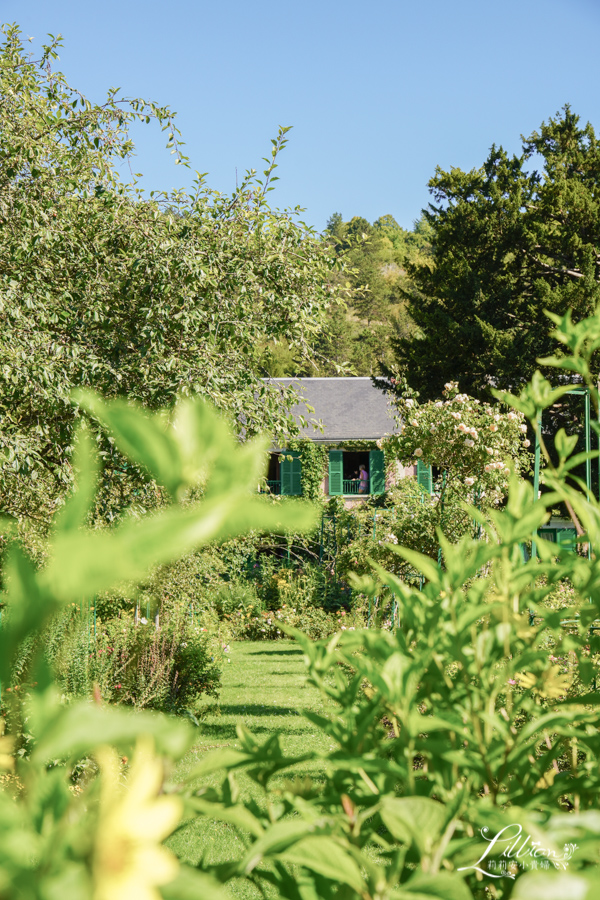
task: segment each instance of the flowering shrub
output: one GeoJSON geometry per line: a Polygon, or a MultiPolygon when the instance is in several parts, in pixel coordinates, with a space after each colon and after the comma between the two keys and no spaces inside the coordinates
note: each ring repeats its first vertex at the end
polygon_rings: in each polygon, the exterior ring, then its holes
{"type": "Polygon", "coordinates": [[[184,607],[171,607],[160,618],[160,627],[156,629],[154,621],[141,617],[136,624],[131,613],[104,621],[98,618],[94,624],[90,610],[73,603],[71,608],[49,623],[39,642],[64,696],[70,698],[95,696],[109,702],[176,713],[195,709],[202,695],[218,696],[223,658],[221,637],[214,630],[195,624],[184,607]]]}
{"type": "Polygon", "coordinates": [[[430,401],[421,405],[415,397],[403,396],[397,400],[398,415],[403,426],[401,433],[384,439],[383,444],[387,453],[394,456],[406,466],[420,461],[438,468],[445,475],[437,477],[436,492],[440,497],[453,491],[481,508],[496,506],[506,494],[511,467],[521,472],[527,470],[530,464],[528,429],[523,413],[492,406],[459,392],[457,382],[452,382],[445,385],[444,400],[430,401]]]}
{"type": "Polygon", "coordinates": [[[159,629],[143,618],[137,626],[131,619],[117,619],[101,623],[94,646],[90,654],[89,676],[98,687],[103,698],[109,701],[144,708],[180,713],[187,709],[194,711],[202,695],[217,696],[220,684],[222,659],[222,644],[200,626],[191,624],[185,610],[177,610],[162,618],[159,629]]]}
{"type": "Polygon", "coordinates": [[[285,605],[279,610],[251,610],[247,612],[239,611],[233,614],[230,621],[236,638],[252,640],[274,640],[287,638],[286,626],[293,627],[313,640],[328,637],[339,631],[352,630],[363,627],[366,623],[364,609],[358,607],[348,611],[340,609],[336,612],[328,612],[317,606],[293,607],[285,605]]]}

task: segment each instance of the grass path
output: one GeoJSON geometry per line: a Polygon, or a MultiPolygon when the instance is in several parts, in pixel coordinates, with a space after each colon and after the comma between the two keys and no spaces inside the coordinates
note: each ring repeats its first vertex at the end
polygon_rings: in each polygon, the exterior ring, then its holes
{"type": "Polygon", "coordinates": [[[291,752],[305,747],[307,739],[315,738],[313,726],[298,714],[303,709],[323,711],[323,703],[317,691],[305,683],[305,668],[301,649],[292,641],[240,642],[231,644],[230,663],[224,666],[220,701],[217,709],[202,720],[199,740],[193,751],[196,756],[204,750],[234,746],[236,742],[236,724],[242,723],[259,738],[280,729],[283,733],[282,745],[291,752]]]}
{"type": "MultiPolygon", "coordinates": [[[[236,724],[241,723],[260,740],[279,730],[282,749],[291,754],[300,754],[311,749],[327,749],[328,739],[315,731],[314,726],[300,715],[302,708],[324,713],[325,705],[317,690],[306,684],[302,652],[293,641],[239,642],[231,645],[230,662],[224,666],[220,702],[202,720],[197,743],[179,765],[174,775],[176,779],[185,777],[205,752],[237,746],[236,724]]],[[[226,861],[237,851],[239,840],[231,826],[218,821],[196,820],[168,841],[181,858],[195,864],[205,851],[210,862],[226,861]]],[[[242,793],[260,790],[244,775],[238,779],[242,793]]],[[[247,896],[241,886],[231,885],[234,896],[247,896]]],[[[296,774],[307,774],[311,767],[298,767],[296,774]]]]}

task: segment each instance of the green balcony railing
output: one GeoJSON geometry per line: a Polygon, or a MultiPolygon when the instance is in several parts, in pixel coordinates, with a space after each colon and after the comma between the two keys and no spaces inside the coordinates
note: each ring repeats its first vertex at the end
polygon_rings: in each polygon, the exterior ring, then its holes
{"type": "Polygon", "coordinates": [[[281,480],[267,480],[265,484],[261,489],[261,492],[279,495],[281,494],[281,480]]]}
{"type": "Polygon", "coordinates": [[[363,492],[360,491],[361,482],[360,479],[343,479],[343,495],[357,495],[361,493],[365,496],[368,492],[368,481],[367,484],[367,490],[363,492]]]}

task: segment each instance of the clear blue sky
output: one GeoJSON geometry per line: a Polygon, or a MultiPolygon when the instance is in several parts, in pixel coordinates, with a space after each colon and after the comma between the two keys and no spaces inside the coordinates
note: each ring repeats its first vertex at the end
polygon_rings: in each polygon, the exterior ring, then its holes
{"type": "MultiPolygon", "coordinates": [[[[111,85],[120,86],[128,96],[145,96],[175,108],[193,168],[208,173],[208,184],[227,193],[235,186],[235,169],[259,168],[279,124],[294,126],[278,172],[281,179],[271,197],[273,205],[306,207],[305,220],[321,230],[333,211],[374,219],[389,212],[408,229],[428,201],[427,182],[437,166],[479,167],[493,142],[517,153],[522,133],[528,134],[567,102],[600,132],[600,0],[412,0],[375,0],[370,4],[353,0],[281,0],[275,2],[230,0],[103,0],[97,3],[65,0],[1,0],[1,21],[16,21],[37,47],[48,32],[64,35],[60,66],[72,84],[98,102],[111,85]]],[[[134,170],[143,172],[145,188],[163,190],[190,185],[193,175],[174,165],[159,128],[150,126],[134,131],[139,153],[134,170]]]]}

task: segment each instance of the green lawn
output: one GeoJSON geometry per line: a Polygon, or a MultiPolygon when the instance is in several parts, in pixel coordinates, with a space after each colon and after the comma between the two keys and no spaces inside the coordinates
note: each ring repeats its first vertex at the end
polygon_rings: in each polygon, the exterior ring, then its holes
{"type": "MultiPolygon", "coordinates": [[[[315,727],[300,715],[303,709],[324,713],[325,705],[318,692],[305,682],[305,668],[301,651],[293,641],[239,642],[231,645],[230,663],[225,663],[220,700],[201,722],[198,742],[180,764],[174,774],[176,780],[184,778],[205,752],[238,745],[235,725],[240,722],[260,740],[277,731],[281,732],[282,749],[293,755],[303,753],[310,749],[327,749],[329,739],[315,731],[315,727]]],[[[172,837],[169,844],[181,858],[193,864],[204,854],[210,862],[220,862],[232,858],[239,840],[231,826],[218,821],[196,820],[172,837]]],[[[239,779],[241,792],[249,794],[261,790],[242,774],[239,779]]],[[[232,884],[232,892],[237,896],[251,896],[248,887],[232,884]]],[[[298,767],[294,774],[315,774],[314,763],[298,767]]],[[[216,776],[207,783],[218,781],[216,776]]]]}

